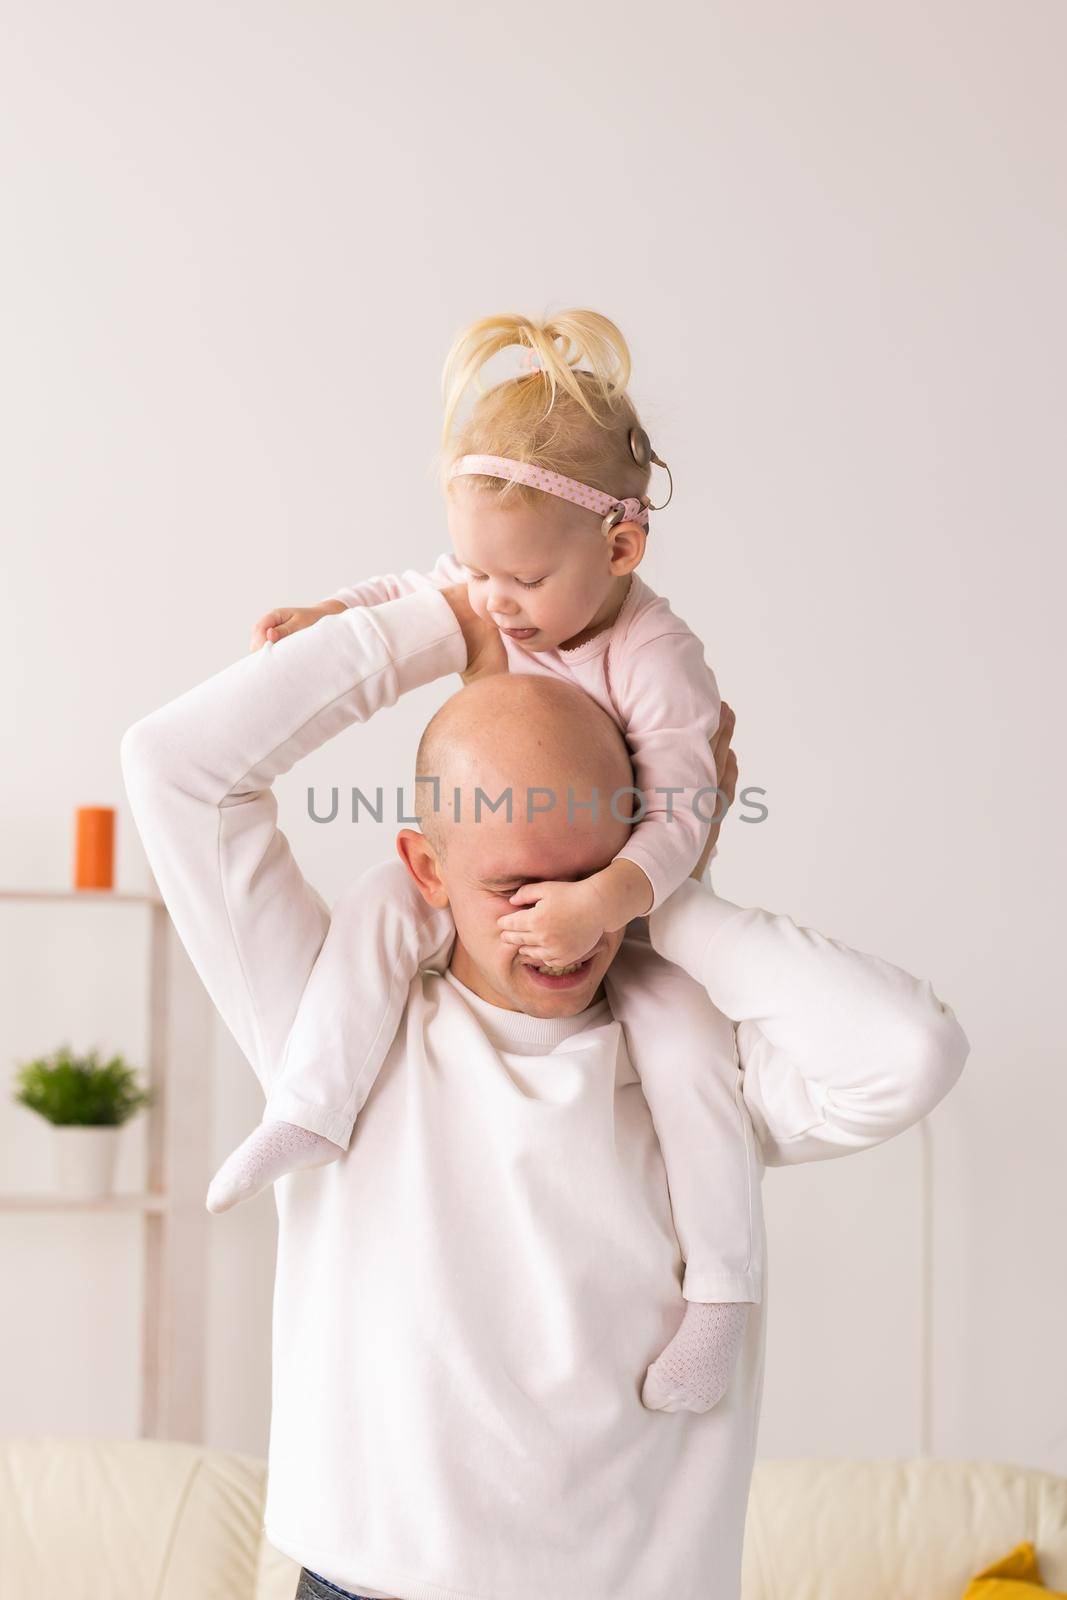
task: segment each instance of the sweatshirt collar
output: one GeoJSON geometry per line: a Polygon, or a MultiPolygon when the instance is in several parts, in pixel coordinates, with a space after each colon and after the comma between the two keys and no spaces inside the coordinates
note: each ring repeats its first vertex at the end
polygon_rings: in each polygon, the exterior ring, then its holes
{"type": "Polygon", "coordinates": [[[492,1004],[476,994],[455,977],[449,968],[443,975],[478,1018],[487,1037],[495,1049],[525,1054],[547,1054],[571,1035],[610,1020],[610,1010],[606,998],[595,1003],[576,1015],[567,1017],[539,1018],[492,1004]]]}

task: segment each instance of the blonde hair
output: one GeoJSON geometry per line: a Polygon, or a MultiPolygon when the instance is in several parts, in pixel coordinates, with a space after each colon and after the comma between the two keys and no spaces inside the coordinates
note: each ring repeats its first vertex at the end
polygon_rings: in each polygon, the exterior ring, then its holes
{"type": "Polygon", "coordinates": [[[646,493],[651,468],[638,465],[629,448],[629,430],[641,423],[626,389],[631,373],[631,357],[625,338],[614,322],[591,309],[570,309],[539,323],[516,313],[484,317],[461,329],[451,345],[442,372],[444,411],[439,471],[441,490],[446,494],[457,481],[524,505],[544,504],[544,491],[489,475],[449,479],[450,467],[463,454],[508,456],[581,481],[620,499],[646,493]],[[512,344],[536,353],[542,365],[485,389],[479,379],[480,369],[495,355],[512,344]],[[479,395],[467,420],[456,427],[458,404],[473,381],[479,395]]]}

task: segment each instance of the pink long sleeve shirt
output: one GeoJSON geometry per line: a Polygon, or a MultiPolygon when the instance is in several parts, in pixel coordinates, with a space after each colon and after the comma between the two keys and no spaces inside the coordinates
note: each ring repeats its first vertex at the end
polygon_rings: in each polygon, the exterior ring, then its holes
{"type": "MultiPolygon", "coordinates": [[[[689,877],[704,847],[717,804],[715,764],[710,745],[719,723],[721,702],[714,674],[705,662],[702,642],[657,594],[633,572],[626,599],[613,626],[576,648],[532,653],[502,634],[510,671],[561,677],[584,689],[619,725],[630,747],[636,782],[645,808],[616,859],[629,859],[645,873],[653,891],[652,911],[689,877]]],[[[430,572],[377,576],[332,595],[348,607],[380,605],[426,587],[442,588],[467,582],[466,571],[451,552],[442,552],[430,572]]]]}

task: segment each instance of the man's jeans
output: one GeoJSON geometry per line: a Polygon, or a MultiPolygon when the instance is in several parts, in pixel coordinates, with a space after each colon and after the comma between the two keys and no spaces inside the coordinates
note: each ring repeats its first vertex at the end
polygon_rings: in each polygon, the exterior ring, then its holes
{"type": "Polygon", "coordinates": [[[339,1587],[312,1571],[302,1567],[298,1585],[294,1600],[339,1600],[361,1600],[361,1597],[339,1587]]]}

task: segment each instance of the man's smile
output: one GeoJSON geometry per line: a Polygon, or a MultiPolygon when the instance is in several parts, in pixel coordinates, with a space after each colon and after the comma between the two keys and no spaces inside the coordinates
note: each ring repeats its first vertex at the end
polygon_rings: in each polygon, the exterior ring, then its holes
{"type": "Polygon", "coordinates": [[[595,957],[589,956],[582,961],[563,968],[547,968],[527,962],[522,963],[532,980],[540,987],[552,989],[568,989],[580,986],[587,979],[595,957]]]}
{"type": "Polygon", "coordinates": [[[578,988],[588,980],[594,964],[606,948],[606,941],[602,938],[581,961],[559,967],[546,963],[536,963],[526,958],[521,958],[519,963],[537,987],[550,990],[568,990],[578,988]]]}

